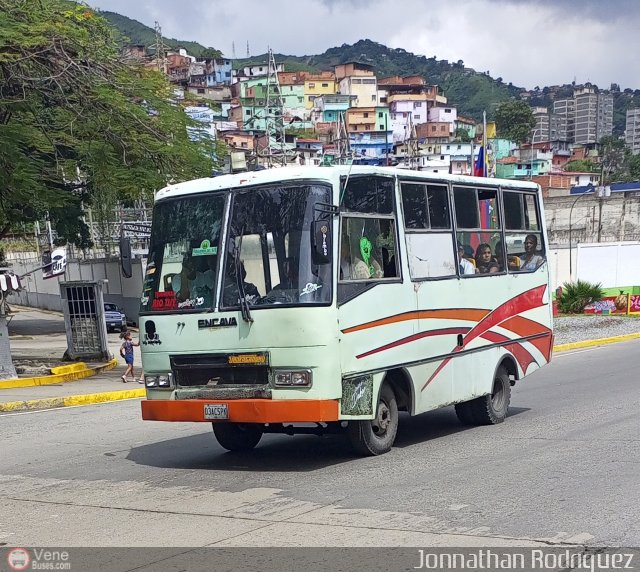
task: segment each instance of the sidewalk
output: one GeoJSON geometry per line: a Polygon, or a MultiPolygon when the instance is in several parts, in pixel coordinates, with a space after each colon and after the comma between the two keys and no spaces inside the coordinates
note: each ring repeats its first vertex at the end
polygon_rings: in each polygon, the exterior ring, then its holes
{"type": "MultiPolygon", "coordinates": [[[[145,393],[144,386],[135,382],[123,383],[121,377],[127,368],[119,355],[119,349],[122,342],[118,333],[108,334],[110,351],[116,358],[110,362],[100,363],[87,363],[85,368],[73,367],[64,375],[27,378],[21,375],[18,380],[0,382],[0,413],[80,405],[143,397],[145,393]]],[[[62,313],[12,305],[12,318],[9,324],[9,337],[13,362],[28,360],[47,362],[60,360],[67,347],[62,313]]],[[[135,349],[134,370],[137,376],[142,372],[142,367],[139,348],[135,349]]],[[[133,338],[137,341],[137,330],[132,328],[133,338]]]]}
{"type": "Polygon", "coordinates": [[[135,382],[123,383],[120,376],[125,372],[124,364],[119,366],[110,371],[87,378],[54,385],[48,385],[10,389],[0,389],[0,413],[92,404],[127,399],[144,397],[145,393],[144,386],[135,382]]]}

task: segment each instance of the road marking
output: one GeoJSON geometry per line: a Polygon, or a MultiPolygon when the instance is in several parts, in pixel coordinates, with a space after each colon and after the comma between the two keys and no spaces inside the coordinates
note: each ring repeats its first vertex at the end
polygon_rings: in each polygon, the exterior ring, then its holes
{"type": "Polygon", "coordinates": [[[576,355],[582,353],[589,352],[605,348],[607,346],[599,346],[595,347],[569,351],[553,355],[552,362],[562,357],[566,357],[576,355]]]}

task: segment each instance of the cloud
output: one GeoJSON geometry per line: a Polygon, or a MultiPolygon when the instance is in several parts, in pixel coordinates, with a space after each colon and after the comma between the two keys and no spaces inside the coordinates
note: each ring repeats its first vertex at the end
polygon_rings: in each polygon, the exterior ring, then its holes
{"type": "Polygon", "coordinates": [[[640,52],[640,3],[635,0],[497,0],[459,0],[455,3],[404,0],[391,12],[388,0],[246,0],[240,4],[219,0],[137,0],[95,0],[101,9],[118,12],[152,26],[157,19],[165,36],[194,41],[217,48],[230,57],[234,46],[237,57],[246,57],[247,40],[251,54],[265,53],[269,46],[277,52],[295,55],[314,55],[333,47],[367,38],[394,48],[401,48],[414,53],[451,61],[463,60],[467,66],[523,87],[529,87],[589,81],[605,88],[613,82],[632,89],[640,83],[634,54],[640,52]]]}

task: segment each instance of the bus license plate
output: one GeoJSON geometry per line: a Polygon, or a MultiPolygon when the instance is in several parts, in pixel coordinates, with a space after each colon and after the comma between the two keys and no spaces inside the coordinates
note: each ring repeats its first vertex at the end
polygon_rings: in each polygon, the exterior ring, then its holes
{"type": "Polygon", "coordinates": [[[210,420],[224,420],[228,419],[228,408],[227,404],[205,404],[204,407],[204,418],[210,420]]]}

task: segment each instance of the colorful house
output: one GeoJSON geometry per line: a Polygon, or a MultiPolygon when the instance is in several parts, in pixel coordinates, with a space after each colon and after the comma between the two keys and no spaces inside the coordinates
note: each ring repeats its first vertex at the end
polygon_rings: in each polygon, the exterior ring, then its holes
{"type": "Polygon", "coordinates": [[[305,107],[308,111],[314,108],[316,98],[326,95],[331,95],[336,93],[336,80],[334,72],[322,72],[319,74],[310,74],[305,76],[304,83],[304,99],[305,107]]]}

